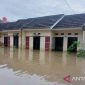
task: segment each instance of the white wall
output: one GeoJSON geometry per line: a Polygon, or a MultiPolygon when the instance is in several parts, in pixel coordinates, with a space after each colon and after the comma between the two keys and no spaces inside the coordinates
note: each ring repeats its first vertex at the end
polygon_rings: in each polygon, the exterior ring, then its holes
{"type": "Polygon", "coordinates": [[[58,33],[58,35],[54,35],[54,37],[64,37],[63,48],[64,52],[65,51],[67,50],[68,38],[69,37],[77,37],[79,42],[80,42],[80,46],[76,48],[78,49],[77,50],[81,48],[82,48],[83,40],[83,31],[81,30],[76,30],[78,29],[74,30],[55,30],[54,29],[53,34],[58,33]],[[61,35],[61,33],[64,33],[64,35],[61,35]],[[68,33],[71,33],[71,35],[68,35],[68,33]],[[78,35],[75,35],[75,33],[78,33],[78,35]]]}
{"type": "MultiPolygon", "coordinates": [[[[51,39],[50,48],[51,49],[52,49],[54,44],[53,45],[53,41],[52,38],[55,37],[64,37],[64,39],[63,46],[64,44],[63,50],[67,50],[67,42],[68,44],[67,39],[69,37],[78,37],[78,41],[80,41],[80,47],[78,49],[82,48],[83,40],[85,41],[85,31],[79,30],[77,29],[73,30],[75,29],[65,30],[67,29],[63,30],[51,30],[53,31],[47,30],[38,30],[34,29],[36,30],[23,30],[22,37],[22,47],[25,48],[25,44],[26,40],[25,42],[25,37],[28,36],[30,37],[29,42],[30,46],[29,44],[30,47],[28,48],[33,49],[33,36],[37,36],[33,34],[36,33],[40,33],[39,37],[40,36],[41,37],[40,41],[41,45],[40,43],[40,48],[41,50],[45,50],[45,36],[50,36],[51,37],[50,41],[51,39]],[[58,33],[58,35],[53,35],[56,33],[58,33]],[[61,33],[64,33],[64,35],[61,35],[61,33]],[[68,35],[68,33],[71,33],[71,35],[68,35]],[[75,33],[78,33],[78,35],[75,35],[75,33]]],[[[16,33],[18,31],[14,32],[12,32],[12,31],[7,34],[10,36],[10,40],[11,40],[10,46],[13,46],[13,35],[12,37],[13,33],[16,33]]],[[[4,35],[2,35],[0,40],[3,44],[4,42],[4,35]]],[[[19,36],[19,41],[20,39],[19,44],[19,48],[21,44],[21,40],[19,36]]]]}

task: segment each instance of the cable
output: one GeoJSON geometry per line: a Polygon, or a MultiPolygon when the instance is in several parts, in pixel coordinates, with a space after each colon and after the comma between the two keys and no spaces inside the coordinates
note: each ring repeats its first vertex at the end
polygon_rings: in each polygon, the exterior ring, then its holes
{"type": "Polygon", "coordinates": [[[73,13],[79,13],[77,12],[73,9],[72,8],[68,2],[69,1],[65,0],[64,1],[69,8],[73,13]]]}

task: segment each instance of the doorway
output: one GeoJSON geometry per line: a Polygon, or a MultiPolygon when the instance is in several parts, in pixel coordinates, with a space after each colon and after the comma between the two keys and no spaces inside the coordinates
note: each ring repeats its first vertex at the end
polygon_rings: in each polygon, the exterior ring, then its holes
{"type": "Polygon", "coordinates": [[[5,38],[4,36],[4,45],[5,47],[9,47],[10,45],[10,37],[6,36],[5,38]]]}
{"type": "Polygon", "coordinates": [[[68,46],[67,46],[69,50],[69,47],[73,45],[73,49],[72,47],[71,52],[77,52],[77,44],[73,44],[74,42],[78,40],[78,38],[76,37],[68,37],[68,46]]]}
{"type": "Polygon", "coordinates": [[[63,37],[55,37],[55,46],[54,50],[57,51],[63,51],[63,37]]]}
{"type": "Polygon", "coordinates": [[[18,48],[19,40],[19,36],[18,35],[14,35],[13,41],[14,45],[14,47],[18,48]]]}
{"type": "Polygon", "coordinates": [[[40,50],[40,37],[39,36],[35,36],[34,38],[33,36],[33,49],[36,50],[40,50]]]}

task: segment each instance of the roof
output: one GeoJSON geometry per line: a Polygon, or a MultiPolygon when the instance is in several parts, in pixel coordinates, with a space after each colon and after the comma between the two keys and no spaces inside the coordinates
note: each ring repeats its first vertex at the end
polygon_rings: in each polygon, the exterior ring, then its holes
{"type": "Polygon", "coordinates": [[[15,26],[15,22],[9,22],[7,23],[0,23],[0,30],[4,30],[13,29],[15,26]]]}
{"type": "Polygon", "coordinates": [[[49,28],[57,21],[64,15],[62,14],[58,15],[46,16],[42,17],[32,18],[19,20],[15,22],[1,23],[0,26],[0,30],[11,30],[9,29],[13,30],[22,29],[20,28],[24,29],[24,28],[28,29],[33,28],[33,29],[37,28],[35,29],[42,28],[43,29],[47,27],[48,28],[49,28]]]}
{"type": "Polygon", "coordinates": [[[52,29],[65,28],[71,28],[82,27],[85,23],[85,14],[81,14],[67,15],[64,16],[64,14],[59,14],[61,15],[55,15],[40,17],[33,18],[23,19],[19,20],[15,22],[1,23],[0,24],[0,30],[11,30],[26,29],[43,29],[47,28],[51,29],[52,27],[52,29]]]}
{"type": "Polygon", "coordinates": [[[31,21],[23,24],[23,28],[37,28],[38,27],[47,28],[45,27],[49,28],[57,21],[64,15],[62,14],[58,15],[55,15],[42,17],[34,18],[31,19],[33,20],[29,20],[31,21]]]}
{"type": "Polygon", "coordinates": [[[77,14],[73,15],[65,15],[63,19],[54,27],[54,29],[61,28],[69,28],[82,27],[83,25],[84,23],[85,25],[85,14],[77,14]]]}

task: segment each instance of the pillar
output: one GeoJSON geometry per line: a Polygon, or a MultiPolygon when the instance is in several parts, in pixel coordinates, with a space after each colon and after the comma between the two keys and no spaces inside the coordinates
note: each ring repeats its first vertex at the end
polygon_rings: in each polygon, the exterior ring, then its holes
{"type": "Polygon", "coordinates": [[[13,47],[13,34],[10,34],[10,47],[14,48],[13,47]]]}
{"type": "Polygon", "coordinates": [[[2,35],[0,39],[0,41],[3,45],[4,43],[4,35],[2,35]]]}
{"type": "Polygon", "coordinates": [[[80,41],[79,37],[78,36],[78,42],[80,42],[80,44],[77,48],[77,52],[80,48],[81,50],[82,44],[80,41]]]}
{"type": "Polygon", "coordinates": [[[22,42],[21,38],[22,40],[21,36],[22,36],[20,32],[18,36],[19,36],[19,43],[18,41],[19,45],[18,43],[20,49],[22,46],[22,42]]]}
{"type": "Polygon", "coordinates": [[[85,31],[83,31],[83,43],[82,47],[85,51],[85,31]]]}
{"type": "Polygon", "coordinates": [[[54,34],[50,33],[50,46],[49,50],[51,51],[53,48],[53,35],[54,34]]]}
{"type": "Polygon", "coordinates": [[[52,37],[51,35],[50,38],[50,46],[49,50],[51,51],[53,47],[52,42],[53,44],[52,37]]]}
{"type": "Polygon", "coordinates": [[[30,37],[29,38],[29,50],[33,50],[33,36],[32,36],[30,37]]]}
{"type": "Polygon", "coordinates": [[[40,50],[45,50],[45,37],[40,37],[40,50]]]}
{"type": "Polygon", "coordinates": [[[22,36],[22,48],[25,48],[25,41],[26,43],[25,37],[25,33],[23,31],[22,36]]]}
{"type": "Polygon", "coordinates": [[[68,40],[67,37],[64,37],[63,44],[63,51],[67,51],[67,46],[68,42],[67,44],[68,40]]]}
{"type": "Polygon", "coordinates": [[[80,49],[85,49],[85,31],[81,31],[83,32],[80,32],[78,36],[77,36],[79,44],[78,48],[77,46],[77,51],[80,49]]]}

